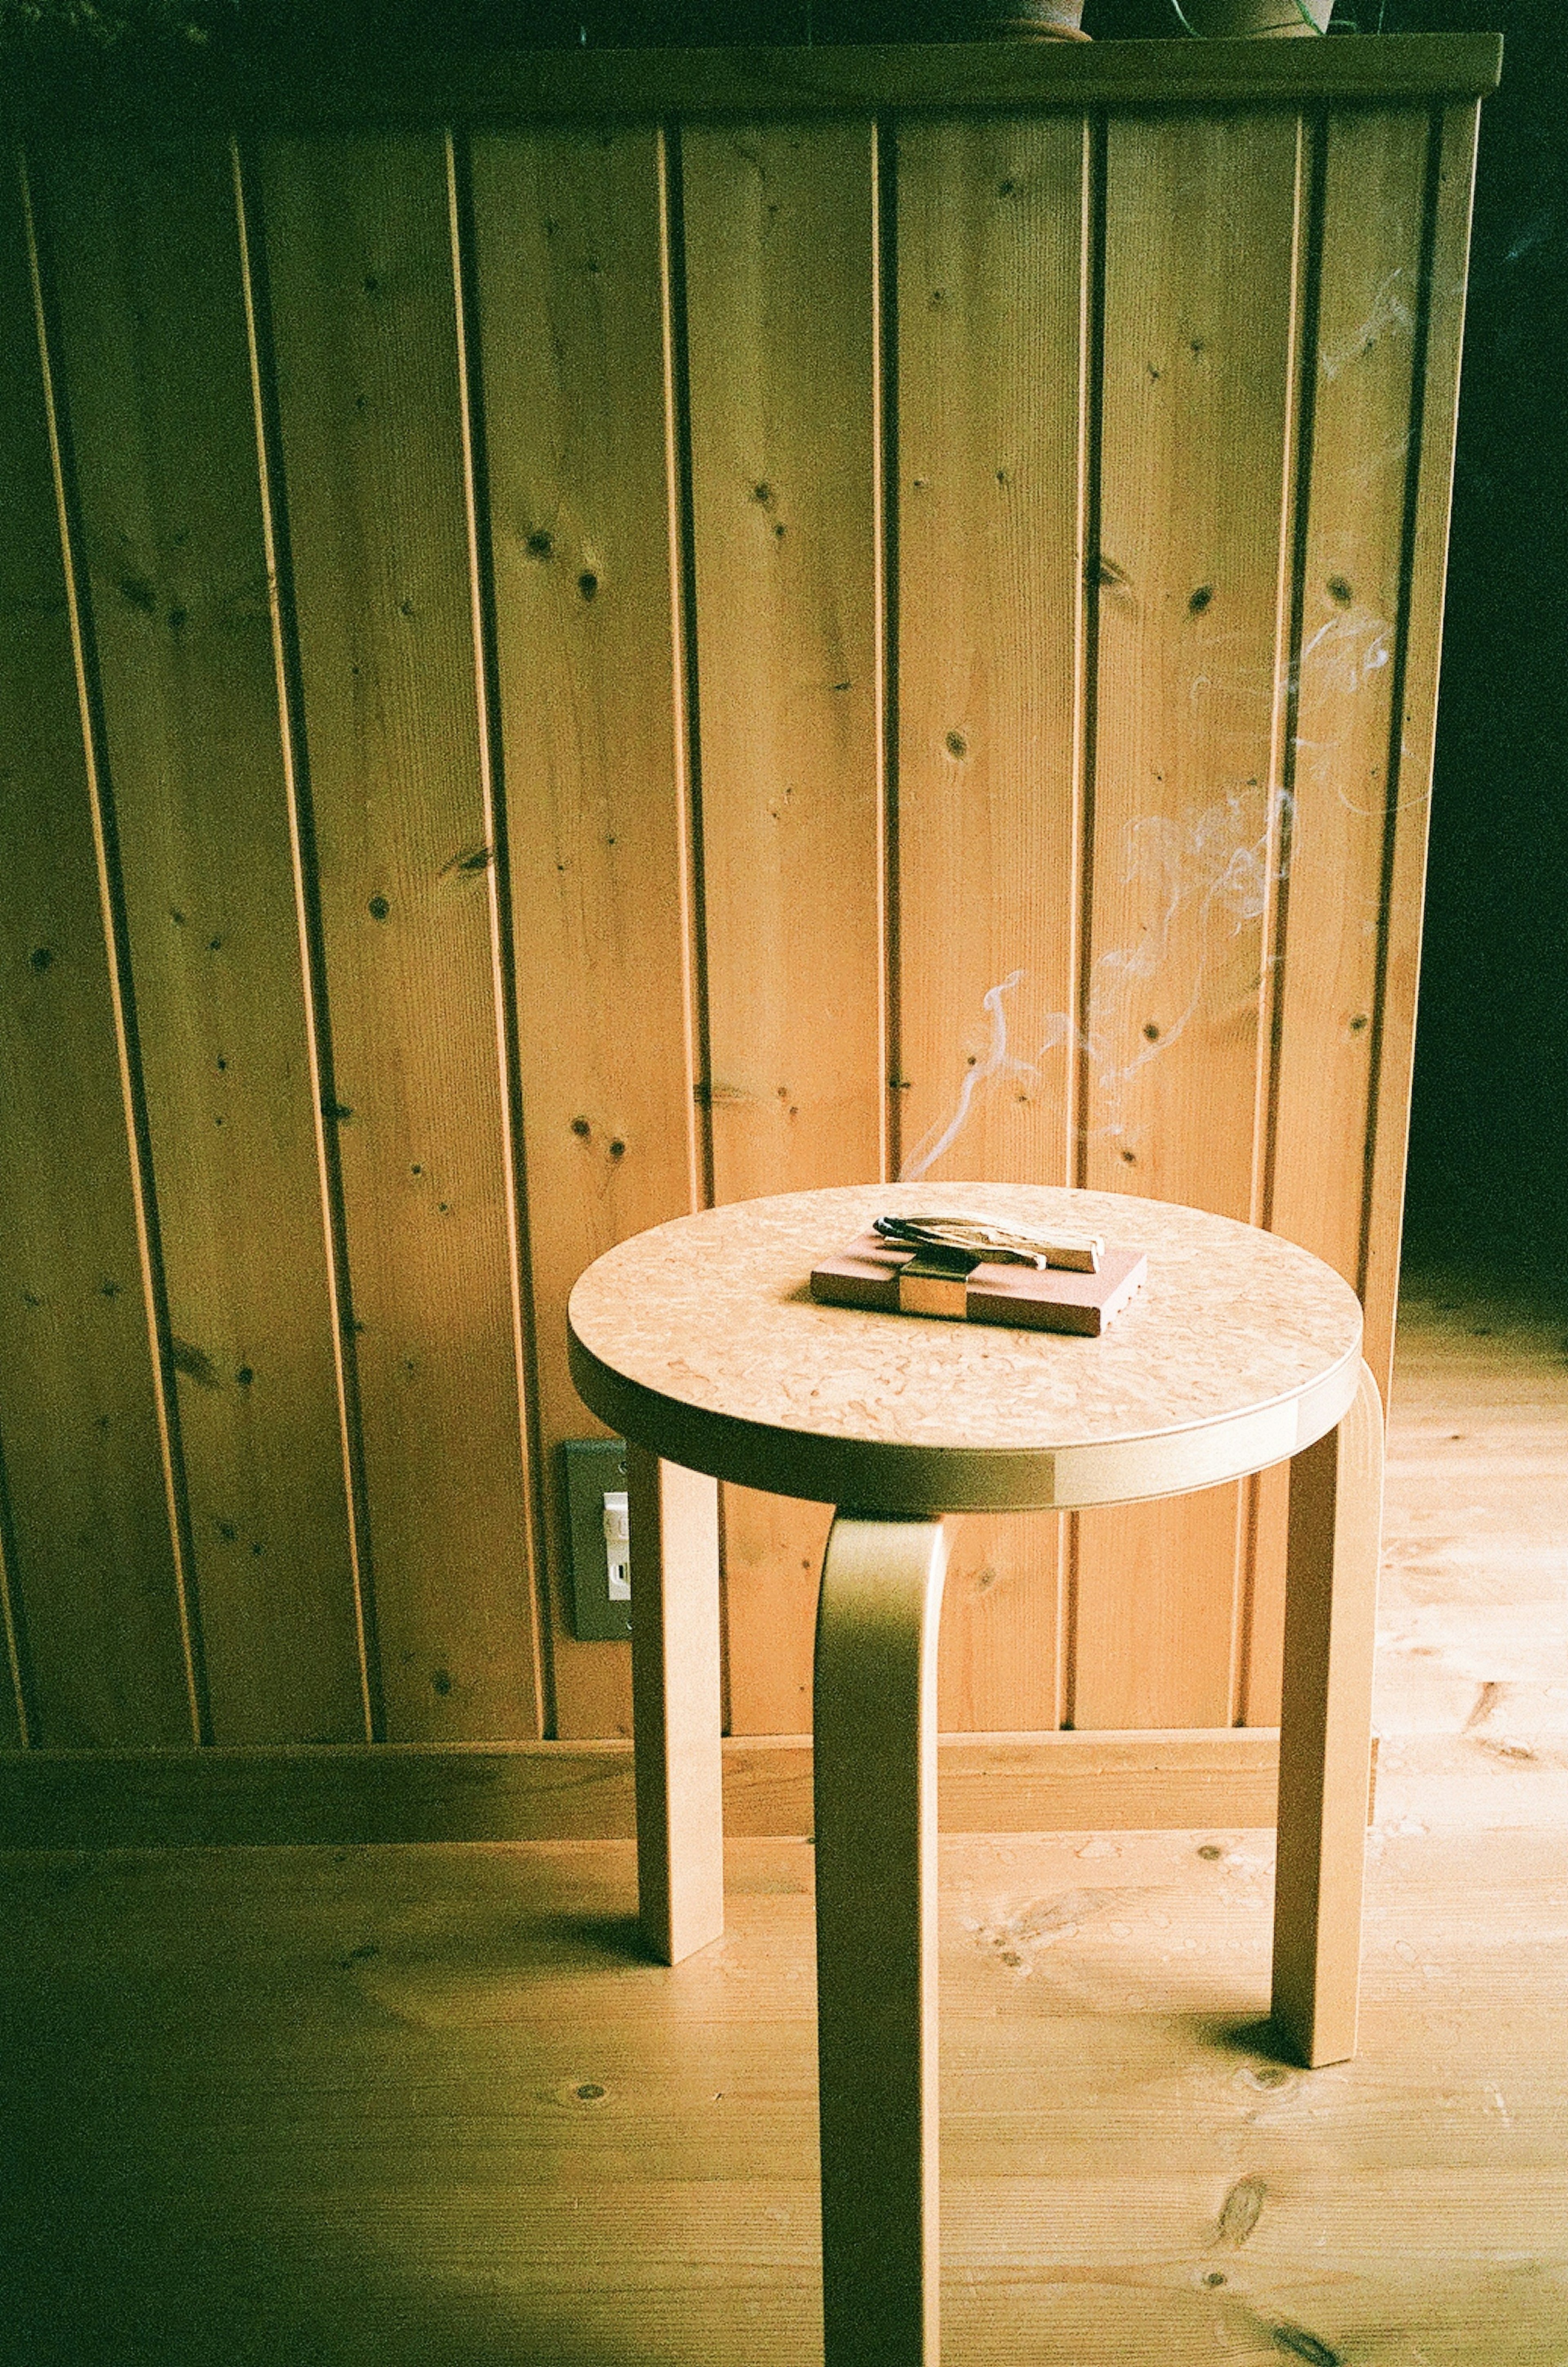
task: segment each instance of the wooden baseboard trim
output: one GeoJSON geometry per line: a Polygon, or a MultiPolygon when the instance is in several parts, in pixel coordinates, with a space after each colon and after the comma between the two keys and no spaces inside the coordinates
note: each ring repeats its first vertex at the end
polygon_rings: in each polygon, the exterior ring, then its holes
{"type": "MultiPolygon", "coordinates": [[[[7,1752],[0,1755],[0,1849],[599,1840],[629,1838],[634,1829],[631,1747],[624,1740],[435,1748],[414,1745],[217,1749],[195,1751],[7,1752]]],[[[1109,1733],[953,1734],[940,1741],[940,1822],[951,1833],[1263,1827],[1274,1822],[1278,1731],[1258,1728],[1109,1733]]],[[[811,1830],[811,1748],[809,1737],[740,1737],[724,1744],[725,1823],[731,1836],[805,1836],[811,1830]]]]}

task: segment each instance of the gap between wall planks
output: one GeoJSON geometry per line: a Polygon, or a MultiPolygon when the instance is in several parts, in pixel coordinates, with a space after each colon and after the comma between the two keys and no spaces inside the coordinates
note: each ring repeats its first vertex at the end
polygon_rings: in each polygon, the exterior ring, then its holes
{"type": "Polygon", "coordinates": [[[0,1541],[7,1668],[0,1690],[0,1731],[17,1741],[175,1744],[196,1738],[182,1641],[179,1574],[170,1542],[146,1302],[74,678],[72,642],[20,191],[9,172],[0,183],[0,472],[7,528],[0,542],[0,693],[6,721],[0,776],[0,1097],[6,1113],[5,1222],[0,1225],[0,1541]]]}
{"type": "MultiPolygon", "coordinates": [[[[886,1047],[882,968],[883,811],[879,653],[879,307],[876,131],[865,125],[691,129],[682,137],[710,1119],[715,1200],[864,1180],[885,1172],[886,1047]]],[[[730,1722],[739,1730],[793,1729],[807,1722],[816,1591],[829,1515],[821,1510],[729,1487],[723,1491],[730,1722]]]]}
{"type": "MultiPolygon", "coordinates": [[[[1245,1218],[1255,1216],[1259,1060],[1267,1038],[1272,883],[1277,874],[1277,763],[1284,700],[1280,592],[1290,546],[1293,410],[1301,267],[1303,125],[1285,115],[1260,124],[1201,116],[1111,122],[1107,162],[1094,870],[1085,1015],[1084,1181],[1100,1190],[1123,1185],[1245,1218]],[[1271,258],[1262,280],[1247,266],[1258,254],[1271,258]]],[[[1080,1518],[1073,1716],[1082,1726],[1228,1723],[1235,1714],[1235,1620],[1244,1574],[1245,1489],[1230,1486],[1159,1507],[1127,1507],[1080,1518]]]]}
{"type": "MultiPolygon", "coordinates": [[[[1290,815],[1274,1060],[1273,1111],[1265,1219],[1352,1277],[1359,1274],[1364,1173],[1381,978],[1387,954],[1383,869],[1406,485],[1412,464],[1408,435],[1424,241],[1427,119],[1418,114],[1371,112],[1326,121],[1318,134],[1316,250],[1345,266],[1317,277],[1312,334],[1318,359],[1303,400],[1302,481],[1311,488],[1299,521],[1290,815]]],[[[1288,1475],[1279,1471],[1255,1482],[1258,1524],[1243,1713],[1249,1721],[1278,1713],[1281,1676],[1288,1475]]]]}
{"type": "MultiPolygon", "coordinates": [[[[931,1172],[1069,1184],[1074,1178],[1074,1045],[1085,811],[1085,548],[1089,437],[1088,383],[1092,142],[1087,120],[910,123],[897,139],[898,998],[900,1078],[895,1081],[906,1173],[939,1155],[966,1095],[974,1112],[931,1172]]],[[[949,1727],[1060,1724],[1069,1523],[1050,1514],[958,1522],[944,1591],[939,1715],[949,1727]]]]}
{"type": "Polygon", "coordinates": [[[495,842],[487,804],[476,675],[452,208],[446,142],[432,134],[390,135],[369,153],[351,138],[265,144],[259,164],[329,1014],[386,1738],[433,1740],[536,1726],[531,1522],[512,1289],[511,1181],[495,1000],[495,842]]]}
{"type": "Polygon", "coordinates": [[[154,151],[74,144],[37,176],[50,238],[112,797],[170,1327],[170,1351],[213,1738],[228,1742],[364,1738],[367,1730],[347,1538],[326,1262],[285,798],[235,212],[226,144],[216,139],[154,151]]]}
{"type": "MultiPolygon", "coordinates": [[[[95,855],[69,680],[29,667],[36,732],[65,752],[51,876],[23,889],[7,923],[21,948],[45,896],[91,923],[80,968],[10,968],[5,1036],[31,1121],[28,1190],[129,1245],[115,1432],[122,1487],[85,1427],[91,1290],[14,1184],[29,1260],[49,1265],[48,1321],[6,1308],[1,1531],[33,1741],[124,1742],[189,1705],[80,1612],[92,1505],[91,1582],[178,1649],[180,1554],[222,1632],[231,1549],[288,1537],[264,1618],[339,1639],[216,1683],[210,1733],[364,1731],[463,1738],[625,1728],[625,1654],[571,1644],[560,1614],[555,1446],[591,1427],[558,1369],[561,1298],[574,1271],[608,1240],[702,1199],[878,1172],[889,1127],[911,1150],[976,1082],[970,1125],[932,1175],[1066,1157],[1075,1081],[1103,1178],[1263,1213],[1366,1278],[1374,1362],[1390,1312],[1474,105],[1450,108],[1421,202],[1426,106],[1348,116],[1051,119],[486,132],[450,157],[440,135],[337,133],[247,152],[247,275],[220,221],[159,252],[220,149],[185,138],[133,168],[142,234],[90,210],[107,157],[67,193],[45,155],[35,169],[102,844],[95,855]],[[1132,257],[1145,150],[1214,162],[1249,135],[1303,142],[1284,207],[1278,163],[1179,223],[1161,333],[1180,347],[1179,305],[1269,255],[1247,332],[1273,319],[1274,356],[1185,350],[1189,416],[1203,418],[1203,368],[1254,384],[1268,435],[1235,464],[1213,550],[1185,447],[1170,538],[1134,565],[1113,545],[1147,454],[1156,298],[1132,257]],[[1204,996],[1177,1035],[1130,960],[1177,857],[1205,861],[1204,814],[1236,821],[1204,996]],[[231,999],[209,1009],[148,946],[164,844],[224,909],[267,912],[307,952],[216,950],[231,999]],[[1244,739],[1295,792],[1290,879],[1254,913],[1224,904],[1253,835],[1244,739]],[[1404,776],[1387,816],[1348,813],[1344,773],[1290,752],[1323,702],[1367,763],[1404,739],[1404,776]],[[265,623],[204,631],[202,599],[249,550],[260,613],[271,532],[284,716],[265,675],[265,623]],[[289,1027],[294,1045],[237,1206],[199,1121],[264,1106],[251,1087],[289,1027]],[[1351,698],[1332,669],[1361,584],[1393,585],[1400,638],[1351,698]],[[1427,426],[1371,502],[1351,498],[1339,464],[1376,415],[1406,436],[1413,387],[1427,426]],[[188,306],[191,352],[136,363],[117,402],[104,323],[133,361],[141,299],[152,320],[188,306]],[[74,1029],[73,1072],[95,1082],[72,1124],[47,1104],[43,1010],[74,1029]],[[1129,1113],[1158,1121],[1140,1173],[1099,1133],[1118,1068],[1129,1113]],[[119,593],[99,527],[147,538],[152,611],[119,593]],[[999,1004],[1037,1077],[993,1068],[989,991],[1023,968],[999,1004]],[[309,1386],[268,1405],[243,1323],[309,1386]],[[1377,881],[1376,929],[1356,940],[1335,865],[1377,881]],[[538,1550],[553,1635],[537,1702],[529,1556],[538,1550]],[[1332,374],[1322,359],[1337,316],[1351,337],[1382,305],[1378,333],[1332,374]],[[245,295],[265,439],[258,524],[245,295]],[[188,492],[167,461],[181,403],[193,426],[188,492]],[[146,1204],[148,1317],[136,1303],[136,1188],[146,1204]],[[1145,685],[1134,742],[1108,714],[1129,679],[1145,685]],[[222,1261],[261,1228],[273,1248],[240,1278],[222,1261]],[[420,1150],[439,1136],[464,1190],[454,1197],[420,1150]],[[81,1190],[88,1110],[105,1195],[81,1190]],[[750,380],[729,366],[740,341],[773,362],[750,380]],[[152,489],[128,528],[108,489],[152,489]],[[105,968],[96,873],[106,882],[115,967],[105,968]],[[161,1389],[175,1517],[162,1508],[161,1389]],[[200,520],[198,569],[174,508],[200,520]],[[962,648],[943,618],[984,616],[962,648]],[[835,1034],[835,996],[867,1019],[835,1034]]],[[[970,1524],[956,1545],[942,1677],[946,1722],[1267,1716],[1279,1610],[1270,1479],[1140,1522],[1129,1576],[1085,1525],[1077,1589],[1058,1522],[970,1524]]],[[[773,1730],[804,1724],[822,1510],[733,1494],[728,1517],[731,1722],[773,1730]]],[[[1194,957],[1200,895],[1170,920],[1172,957],[1194,957]]],[[[19,351],[21,426],[42,406],[19,351]]]]}
{"type": "Polygon", "coordinates": [[[500,713],[506,788],[521,1086],[525,1113],[536,1376],[556,1730],[570,1735],[630,1733],[629,1678],[625,1651],[573,1642],[564,1596],[567,1553],[558,1442],[599,1431],[571,1388],[560,1309],[580,1271],[616,1240],[702,1204],[692,950],[694,939],[682,646],[671,510],[680,492],[673,418],[667,162],[661,135],[640,130],[484,134],[473,142],[471,165],[500,713]]]}
{"type": "Polygon", "coordinates": [[[1359,1288],[1367,1308],[1370,1336],[1383,1348],[1373,1368],[1387,1397],[1398,1285],[1425,878],[1458,399],[1480,101],[1433,108],[1427,185],[1427,241],[1416,318],[1417,373],[1412,405],[1398,663],[1391,730],[1393,787],[1385,825],[1382,902],[1384,953],[1371,1098],[1359,1288]]]}

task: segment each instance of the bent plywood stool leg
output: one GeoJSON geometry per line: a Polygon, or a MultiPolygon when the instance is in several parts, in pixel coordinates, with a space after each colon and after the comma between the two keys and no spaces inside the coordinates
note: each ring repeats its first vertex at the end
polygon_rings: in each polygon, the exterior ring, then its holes
{"type": "Polygon", "coordinates": [[[839,1516],[828,1542],[817,1630],[814,1725],[819,2079],[826,2367],[933,2367],[937,2357],[936,1647],[947,1546],[941,1522],[839,1516]]]}
{"type": "Polygon", "coordinates": [[[1277,2030],[1303,2065],[1314,2067],[1348,2059],[1356,2044],[1383,1455],[1382,1408],[1376,1383],[1363,1363],[1357,1396],[1337,1429],[1295,1457],[1292,1465],[1280,1768],[1272,2011],[1277,2030]]]}
{"type": "Polygon", "coordinates": [[[660,1961],[673,1965],[721,1935],[724,1926],[717,1482],[627,1444],[628,1512],[633,1570],[633,1711],[640,1924],[649,1947],[660,1961]]]}

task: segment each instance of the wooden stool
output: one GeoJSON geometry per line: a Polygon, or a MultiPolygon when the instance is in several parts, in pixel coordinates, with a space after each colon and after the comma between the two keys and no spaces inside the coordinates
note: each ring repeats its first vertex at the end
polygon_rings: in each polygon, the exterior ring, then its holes
{"type": "Polygon", "coordinates": [[[832,1189],[728,1206],[659,1227],[605,1254],[580,1279],[569,1305],[572,1374],[585,1402],[630,1442],[634,1688],[640,1912],[649,1945],[673,1964],[723,1931],[717,1479],[836,1504],[818,1614],[814,1721],[824,2305],[828,2367],[932,2367],[938,2349],[935,1908],[935,1669],[946,1512],[1104,1505],[1203,1489],[1292,1458],[1272,2005],[1280,2038],[1309,2067],[1349,2057],[1355,2043],[1382,1475],[1382,1417],[1354,1293],[1328,1266],[1278,1237],[1199,1211],[1130,1197],[1032,1187],[936,1184],[832,1189]],[[810,1269],[886,1212],[971,1210],[1013,1225],[1088,1229],[1148,1254],[1147,1284],[1105,1337],[1090,1340],[817,1305],[808,1293],[810,1269]]]}

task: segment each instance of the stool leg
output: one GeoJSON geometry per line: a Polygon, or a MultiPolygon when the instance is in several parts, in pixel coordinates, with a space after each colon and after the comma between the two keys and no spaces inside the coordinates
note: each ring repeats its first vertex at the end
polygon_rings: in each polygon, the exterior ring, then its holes
{"type": "Polygon", "coordinates": [[[1294,1458],[1292,1465],[1280,1748],[1272,2009],[1276,2029],[1303,2064],[1312,2067],[1350,2058],[1356,2046],[1362,1893],[1370,1773],[1371,1725],[1383,1459],[1382,1407],[1376,1382],[1363,1364],[1357,1397],[1337,1430],[1294,1458]]]}
{"type": "Polygon", "coordinates": [[[934,2367],[938,2355],[935,1675],[939,1612],[948,1547],[940,1521],[865,1519],[840,1514],[828,1542],[817,1631],[814,1727],[819,2083],[826,2367],[934,2367]]]}
{"type": "Polygon", "coordinates": [[[717,1486],[715,1480],[661,1460],[629,1444],[626,1456],[632,1580],[633,1710],[640,1926],[648,1945],[660,1961],[672,1965],[720,1936],[724,1928],[717,1486]]]}

